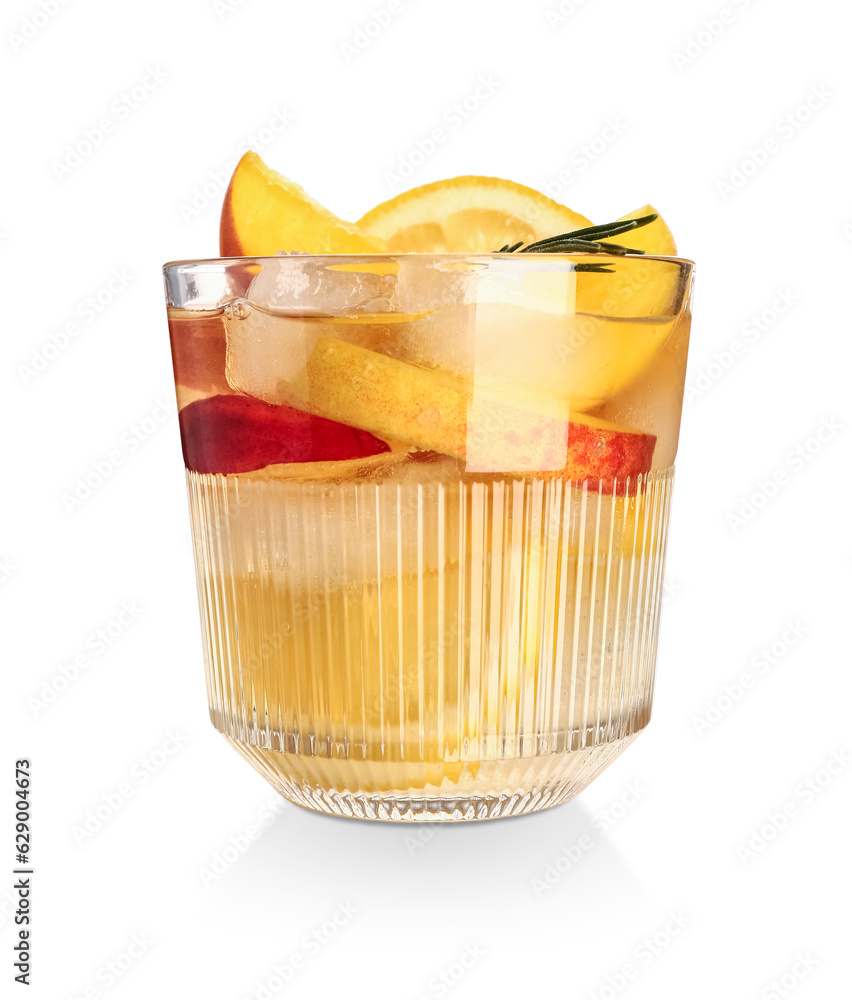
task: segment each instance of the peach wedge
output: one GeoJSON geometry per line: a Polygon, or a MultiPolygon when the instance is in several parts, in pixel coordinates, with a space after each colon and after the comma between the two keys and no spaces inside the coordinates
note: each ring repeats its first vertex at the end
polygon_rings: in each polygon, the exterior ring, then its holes
{"type": "Polygon", "coordinates": [[[220,224],[220,255],[225,256],[270,256],[282,251],[300,251],[317,254],[362,253],[382,252],[386,249],[384,241],[364,233],[356,226],[340,219],[312,198],[299,186],[268,167],[255,152],[249,151],[242,157],[235,170],[225,195],[220,224]]]}

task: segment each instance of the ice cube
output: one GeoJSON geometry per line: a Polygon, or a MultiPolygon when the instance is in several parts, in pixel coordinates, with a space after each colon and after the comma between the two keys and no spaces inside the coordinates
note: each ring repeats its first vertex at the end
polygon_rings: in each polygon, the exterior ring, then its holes
{"type": "Polygon", "coordinates": [[[302,254],[278,254],[275,260],[267,262],[249,287],[246,297],[252,305],[274,314],[294,316],[336,316],[351,313],[372,313],[388,311],[396,283],[396,264],[392,262],[368,262],[336,263],[302,254]]]}
{"type": "Polygon", "coordinates": [[[466,260],[423,255],[401,256],[392,302],[394,310],[402,320],[390,334],[382,349],[392,357],[430,369],[442,369],[452,374],[469,378],[472,370],[474,346],[476,282],[475,266],[466,260]]]}
{"type": "Polygon", "coordinates": [[[227,349],[226,374],[230,387],[276,404],[306,405],[308,395],[305,377],[305,364],[318,339],[323,336],[352,341],[371,348],[384,334],[380,320],[391,307],[392,294],[395,287],[397,265],[393,262],[358,262],[335,264],[298,254],[287,254],[267,262],[248,287],[245,297],[231,302],[224,313],[227,349]]]}

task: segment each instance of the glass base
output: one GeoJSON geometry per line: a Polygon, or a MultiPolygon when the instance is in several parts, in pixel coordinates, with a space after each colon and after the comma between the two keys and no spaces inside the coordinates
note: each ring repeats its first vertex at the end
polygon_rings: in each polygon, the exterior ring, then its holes
{"type": "Polygon", "coordinates": [[[632,495],[589,491],[564,482],[459,480],[303,484],[189,473],[211,721],[286,799],[323,813],[371,819],[432,822],[519,815],[559,804],[578,794],[627,746],[650,718],[671,470],[644,477],[632,495]]]}
{"type": "Polygon", "coordinates": [[[623,738],[585,748],[542,755],[510,759],[435,763],[371,761],[294,754],[263,748],[228,737],[224,737],[284,798],[299,806],[330,815],[367,820],[430,823],[490,819],[527,814],[560,805],[577,795],[635,740],[638,731],[623,738]]]}

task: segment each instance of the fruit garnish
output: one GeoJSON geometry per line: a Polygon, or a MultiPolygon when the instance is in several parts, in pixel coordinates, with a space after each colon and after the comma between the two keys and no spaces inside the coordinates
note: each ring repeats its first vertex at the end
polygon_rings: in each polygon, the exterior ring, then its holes
{"type": "Polygon", "coordinates": [[[673,236],[668,226],[656,210],[650,205],[646,205],[620,218],[617,222],[633,220],[653,215],[655,219],[648,224],[643,225],[635,234],[631,233],[630,240],[631,245],[647,255],[668,256],[676,256],[677,250],[673,236]]]}
{"type": "Polygon", "coordinates": [[[389,252],[443,253],[448,252],[491,253],[496,246],[535,241],[571,229],[590,226],[589,220],[531,188],[498,178],[475,176],[461,176],[418,187],[403,193],[373,208],[358,221],[359,228],[385,240],[389,252]]]}
{"type": "MultiPolygon", "coordinates": [[[[611,274],[587,274],[578,280],[576,306],[578,311],[619,318],[668,317],[673,320],[677,311],[674,307],[681,275],[680,266],[675,262],[657,262],[643,267],[641,262],[614,256],[606,262],[611,274]]],[[[616,221],[625,222],[651,217],[652,221],[630,232],[630,244],[633,252],[657,256],[675,256],[677,251],[671,232],[663,219],[649,204],[616,221]]]]}
{"type": "Polygon", "coordinates": [[[254,151],[248,151],[237,164],[225,195],[220,224],[220,255],[225,256],[268,256],[283,251],[302,251],[315,254],[363,253],[384,252],[386,248],[383,241],[340,219],[312,198],[299,186],[268,167],[254,151]]]}
{"type": "Polygon", "coordinates": [[[525,409],[510,397],[479,393],[457,380],[386,356],[351,343],[321,337],[308,360],[306,368],[307,399],[297,402],[319,415],[421,448],[464,459],[470,472],[533,473],[539,479],[590,480],[590,488],[623,489],[625,480],[650,470],[656,437],[631,431],[587,415],[568,417],[525,409]]]}
{"type": "MultiPolygon", "coordinates": [[[[628,254],[674,256],[677,250],[670,229],[650,204],[607,224],[593,225],[588,219],[532,189],[502,179],[473,176],[464,176],[415,188],[377,206],[358,220],[359,227],[384,239],[390,252],[538,253],[543,252],[603,254],[615,259],[628,254]],[[610,238],[630,232],[629,246],[610,242],[610,238]]],[[[653,280],[631,267],[629,261],[620,269],[614,261],[578,262],[573,269],[585,273],[577,288],[576,311],[621,318],[664,315],[675,294],[680,273],[679,267],[656,267],[653,280]]]]}
{"type": "Polygon", "coordinates": [[[249,396],[217,395],[190,403],[179,412],[179,419],[186,468],[196,472],[226,474],[253,471],[278,463],[323,462],[363,458],[391,451],[389,445],[368,432],[286,406],[274,406],[249,396]]]}
{"type": "MultiPolygon", "coordinates": [[[[680,267],[674,262],[641,263],[642,254],[670,256],[677,251],[670,231],[653,207],[647,205],[613,222],[599,225],[529,188],[496,178],[465,176],[418,187],[375,207],[355,227],[338,219],[288,180],[266,167],[256,153],[248,153],[236,168],[224,203],[222,228],[223,251],[259,254],[291,248],[319,252],[485,252],[498,258],[505,254],[570,253],[600,256],[600,260],[575,261],[570,293],[550,303],[547,296],[529,294],[533,278],[547,278],[513,267],[506,276],[491,268],[478,275],[476,326],[476,386],[521,398],[539,394],[572,414],[596,408],[635,382],[667,340],[677,314],[680,267]],[[535,342],[527,356],[517,351],[517,333],[522,328],[535,342]]],[[[257,283],[264,280],[287,291],[290,318],[264,324],[265,312],[228,328],[227,378],[230,386],[274,404],[288,403],[293,395],[305,395],[304,364],[322,333],[376,350],[389,323],[403,321],[412,331],[423,316],[411,314],[396,301],[402,256],[395,261],[358,262],[328,265],[316,260],[317,273],[301,276],[309,310],[297,302],[288,282],[278,280],[297,272],[286,266],[280,274],[267,267],[252,285],[257,306],[267,302],[257,283]],[[374,308],[336,298],[327,270],[354,270],[362,273],[342,289],[376,299],[374,308]],[[315,315],[321,297],[312,295],[309,278],[323,283],[323,315],[315,315]],[[357,322],[364,325],[364,334],[331,331],[330,323],[351,327],[357,322]],[[368,274],[382,280],[369,285],[368,274]]],[[[430,348],[426,356],[452,376],[471,377],[461,358],[435,360],[430,348]]],[[[440,309],[422,326],[441,327],[440,309]]],[[[404,347],[388,352],[418,364],[419,357],[407,357],[404,347]]],[[[434,350],[444,339],[433,337],[434,350]]]]}

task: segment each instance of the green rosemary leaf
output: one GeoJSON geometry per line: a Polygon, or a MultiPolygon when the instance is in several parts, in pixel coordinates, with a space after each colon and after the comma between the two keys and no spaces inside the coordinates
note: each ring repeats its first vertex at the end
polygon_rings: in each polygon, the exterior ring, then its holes
{"type": "Polygon", "coordinates": [[[602,245],[592,241],[575,239],[568,233],[559,238],[551,238],[547,241],[542,241],[527,245],[521,249],[519,253],[535,253],[539,252],[560,253],[567,252],[590,253],[598,253],[603,249],[602,245]]]}
{"type": "Polygon", "coordinates": [[[534,253],[544,252],[557,253],[577,252],[596,253],[602,252],[615,255],[636,254],[645,254],[642,250],[627,247],[609,242],[602,242],[600,238],[615,236],[651,223],[658,218],[656,212],[643,217],[588,227],[570,232],[545,238],[525,246],[522,240],[513,245],[504,245],[497,253],[509,252],[534,253]]]}
{"type": "Polygon", "coordinates": [[[605,252],[612,253],[618,255],[633,254],[638,255],[642,255],[646,252],[640,249],[630,248],[617,244],[606,242],[600,242],[600,246],[604,249],[605,252]]]}
{"type": "Polygon", "coordinates": [[[616,236],[651,223],[658,218],[657,212],[650,215],[630,220],[623,220],[589,227],[571,232],[570,235],[575,238],[588,238],[595,239],[616,236]]]}

